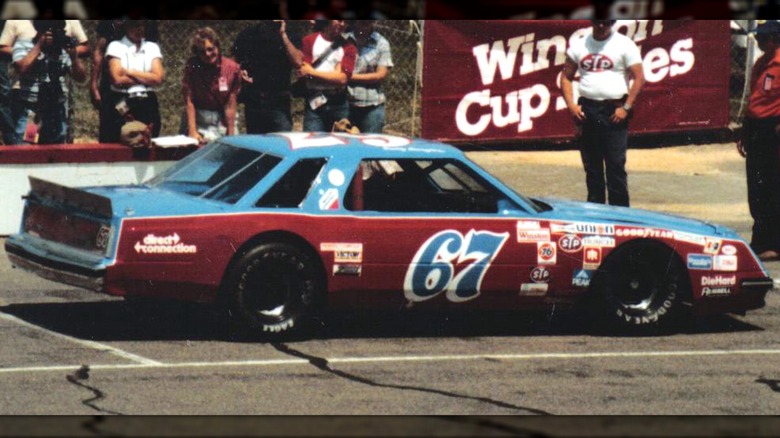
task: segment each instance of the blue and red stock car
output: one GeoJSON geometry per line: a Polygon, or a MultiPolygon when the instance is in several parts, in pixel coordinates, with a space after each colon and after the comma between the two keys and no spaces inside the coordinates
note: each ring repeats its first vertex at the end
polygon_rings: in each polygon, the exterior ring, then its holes
{"type": "Polygon", "coordinates": [[[228,136],[190,155],[143,185],[73,189],[32,178],[19,233],[8,237],[5,250],[15,266],[53,280],[117,296],[163,298],[226,304],[235,327],[272,335],[297,330],[321,308],[378,309],[420,308],[533,309],[585,301],[592,320],[622,331],[668,328],[687,315],[744,311],[760,308],[774,282],[745,241],[730,229],[708,223],[645,211],[549,199],[530,199],[514,192],[451,146],[423,140],[389,136],[312,133],[280,133],[261,136],[228,136]]]}

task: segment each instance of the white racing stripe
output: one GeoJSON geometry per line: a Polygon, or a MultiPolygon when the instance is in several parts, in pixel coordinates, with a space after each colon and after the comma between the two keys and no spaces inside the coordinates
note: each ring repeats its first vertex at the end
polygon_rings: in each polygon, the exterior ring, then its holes
{"type": "MultiPolygon", "coordinates": [[[[623,352],[580,353],[551,353],[517,354],[469,355],[412,356],[343,357],[327,358],[328,364],[410,362],[503,360],[507,361],[524,360],[612,358],[680,357],[725,356],[769,355],[780,355],[780,350],[757,349],[753,350],[727,350],[671,351],[623,352]]],[[[310,361],[303,359],[278,359],[276,360],[261,360],[206,362],[161,363],[159,362],[131,364],[105,364],[89,365],[91,370],[158,369],[197,368],[222,367],[260,367],[294,365],[307,365],[310,361]]],[[[78,368],[82,365],[59,365],[55,366],[20,367],[14,368],[0,368],[0,373],[70,371],[78,368]]]]}
{"type": "Polygon", "coordinates": [[[45,332],[54,337],[78,344],[88,348],[107,352],[116,356],[136,362],[143,365],[161,365],[163,363],[140,356],[103,344],[89,340],[85,340],[69,336],[53,331],[44,328],[30,323],[7,313],[0,312],[0,318],[33,329],[45,332]]]}

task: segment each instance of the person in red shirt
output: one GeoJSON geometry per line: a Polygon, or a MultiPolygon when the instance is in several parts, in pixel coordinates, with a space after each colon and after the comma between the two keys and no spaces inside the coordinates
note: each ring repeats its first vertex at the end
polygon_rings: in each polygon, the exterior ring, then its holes
{"type": "Polygon", "coordinates": [[[342,35],[346,28],[346,23],[342,20],[316,21],[314,32],[305,36],[302,43],[303,63],[297,72],[297,76],[306,80],[305,106],[303,126],[304,131],[330,132],[334,123],[349,116],[347,85],[355,68],[357,56],[357,49],[353,42],[342,35]]]}
{"type": "Polygon", "coordinates": [[[739,153],[746,158],[746,168],[749,208],[754,221],[752,232],[751,247],[758,254],[760,259],[766,261],[780,259],[780,60],[780,22],[771,20],[759,24],[756,30],[755,37],[759,47],[764,53],[754,65],[751,75],[749,101],[740,139],[737,144],[739,153]]]}
{"type": "Polygon", "coordinates": [[[209,27],[204,27],[195,31],[191,46],[193,56],[187,61],[182,82],[182,87],[185,104],[185,113],[183,117],[180,132],[196,139],[201,143],[212,141],[223,135],[233,135],[237,133],[236,124],[237,96],[240,90],[241,82],[240,65],[233,60],[222,55],[220,41],[215,31],[209,27]]]}

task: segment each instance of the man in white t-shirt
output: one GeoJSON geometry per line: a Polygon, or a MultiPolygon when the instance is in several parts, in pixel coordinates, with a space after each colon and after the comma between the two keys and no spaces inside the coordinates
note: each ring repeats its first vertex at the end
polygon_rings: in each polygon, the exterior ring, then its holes
{"type": "Polygon", "coordinates": [[[616,20],[592,20],[592,34],[572,43],[567,52],[567,59],[561,76],[561,89],[568,108],[581,132],[579,140],[582,159],[585,170],[588,193],[587,202],[602,203],[621,206],[629,206],[627,176],[625,168],[628,133],[628,122],[638,95],[645,81],[640,51],[632,39],[611,30],[616,20]],[[575,102],[573,84],[575,74],[579,74],[579,99],[575,102]]]}

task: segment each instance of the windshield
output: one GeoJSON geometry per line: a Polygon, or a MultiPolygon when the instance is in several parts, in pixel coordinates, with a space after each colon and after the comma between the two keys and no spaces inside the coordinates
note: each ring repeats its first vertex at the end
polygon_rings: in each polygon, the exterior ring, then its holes
{"type": "Polygon", "coordinates": [[[189,195],[233,204],[261,180],[281,161],[280,157],[248,149],[240,148],[223,143],[213,143],[190,155],[148,182],[150,186],[189,195]]]}

